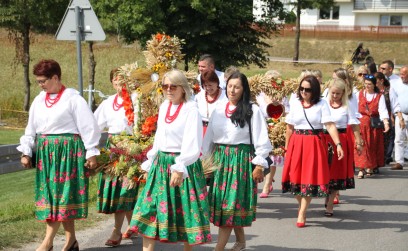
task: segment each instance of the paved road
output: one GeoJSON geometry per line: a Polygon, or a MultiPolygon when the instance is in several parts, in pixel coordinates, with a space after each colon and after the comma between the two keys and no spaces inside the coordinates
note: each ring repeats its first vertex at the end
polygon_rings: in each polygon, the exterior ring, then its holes
{"type": "MultiPolygon", "coordinates": [[[[281,195],[280,184],[274,182],[276,188],[268,199],[259,199],[257,220],[252,227],[246,229],[247,239],[247,250],[257,250],[261,251],[278,250],[290,251],[299,250],[326,250],[397,251],[408,250],[408,167],[401,171],[393,171],[386,167],[381,169],[381,173],[373,177],[360,180],[356,178],[356,189],[341,192],[340,204],[335,209],[335,215],[331,218],[324,217],[323,199],[313,199],[307,215],[307,228],[299,229],[295,226],[297,211],[297,206],[292,195],[281,195]]],[[[97,227],[76,233],[81,250],[96,251],[109,250],[103,245],[113,226],[113,221],[109,220],[97,227]]],[[[123,240],[121,247],[116,247],[114,251],[137,250],[142,250],[142,239],[140,237],[130,240],[123,240]]],[[[155,250],[182,250],[182,244],[167,244],[157,243],[155,250]]],[[[212,251],[216,243],[212,243],[196,247],[194,250],[201,251],[212,251]]],[[[54,250],[61,250],[64,240],[64,236],[57,236],[54,245],[54,250]]],[[[39,243],[33,243],[17,250],[24,251],[33,250],[39,243]]],[[[214,242],[217,238],[217,228],[211,226],[214,242]]],[[[231,236],[227,249],[233,245],[235,237],[231,236]]],[[[276,176],[279,183],[282,171],[278,170],[276,176]]]]}

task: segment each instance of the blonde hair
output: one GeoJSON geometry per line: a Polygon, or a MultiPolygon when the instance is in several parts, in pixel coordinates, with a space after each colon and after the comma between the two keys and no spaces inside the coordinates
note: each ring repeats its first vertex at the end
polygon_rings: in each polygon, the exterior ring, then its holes
{"type": "Polygon", "coordinates": [[[317,70],[311,70],[311,74],[317,78],[318,78],[322,79],[323,75],[322,77],[322,72],[320,70],[316,69],[317,70]]]}
{"type": "Polygon", "coordinates": [[[346,90],[345,92],[348,98],[350,98],[352,97],[353,85],[353,81],[348,73],[346,69],[342,68],[338,68],[334,70],[334,72],[338,78],[344,80],[346,85],[346,90]]]}
{"type": "Polygon", "coordinates": [[[357,71],[357,75],[358,73],[362,73],[362,71],[365,71],[367,75],[369,71],[367,67],[363,65],[359,67],[357,71]]]}
{"type": "Polygon", "coordinates": [[[224,75],[225,82],[227,80],[228,80],[229,77],[235,72],[239,71],[240,70],[236,67],[234,66],[230,66],[225,70],[224,75]]]}
{"type": "Polygon", "coordinates": [[[311,71],[312,70],[302,70],[302,71],[298,78],[298,83],[300,83],[305,77],[313,75],[311,71]]]}
{"type": "Polygon", "coordinates": [[[185,94],[184,96],[184,100],[185,102],[191,99],[192,93],[193,92],[186,77],[182,71],[175,69],[172,70],[164,74],[162,81],[162,85],[167,77],[170,81],[172,85],[176,85],[181,86],[184,90],[185,94]]]}
{"type": "Polygon", "coordinates": [[[283,76],[276,70],[268,70],[265,74],[265,76],[269,76],[276,79],[276,78],[280,78],[283,76]]]}
{"type": "Polygon", "coordinates": [[[331,88],[335,88],[343,91],[343,94],[341,99],[342,105],[342,107],[347,107],[348,105],[348,96],[346,95],[347,87],[346,81],[343,80],[343,79],[337,78],[339,79],[334,79],[330,80],[329,84],[328,97],[329,104],[331,100],[331,96],[330,92],[331,88]]]}

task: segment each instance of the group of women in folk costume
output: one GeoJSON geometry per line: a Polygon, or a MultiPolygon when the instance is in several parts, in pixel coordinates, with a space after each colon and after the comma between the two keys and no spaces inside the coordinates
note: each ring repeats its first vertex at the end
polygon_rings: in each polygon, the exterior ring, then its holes
{"type": "MultiPolygon", "coordinates": [[[[141,166],[148,173],[145,187],[138,197],[138,188],[128,189],[125,178],[100,175],[97,208],[100,213],[115,214],[115,227],[105,245],[118,246],[123,238],[128,238],[135,232],[143,234],[143,250],[154,250],[155,239],[165,242],[184,242],[184,250],[191,250],[193,245],[211,242],[210,221],[219,228],[218,240],[215,250],[224,250],[233,229],[237,240],[231,250],[243,250],[246,246],[244,227],[250,226],[256,218],[257,183],[262,182],[264,169],[270,167],[265,159],[272,150],[264,115],[258,106],[250,102],[250,91],[247,77],[237,70],[228,77],[225,94],[219,87],[218,77],[210,73],[202,76],[203,90],[196,98],[196,102],[191,98],[192,90],[183,72],[173,69],[163,76],[162,86],[166,99],[160,107],[156,134],[152,149],[147,154],[147,160],[141,166]],[[215,169],[208,193],[200,155],[204,158],[212,156],[219,169],[215,169]],[[121,229],[126,215],[131,227],[122,236],[121,229]]],[[[47,222],[46,236],[37,250],[53,250],[53,239],[62,221],[66,234],[65,250],[79,250],[75,235],[74,219],[87,218],[88,184],[89,170],[96,167],[97,146],[102,128],[108,127],[110,135],[126,131],[132,133],[122,106],[123,102],[115,75],[115,70],[111,71],[110,79],[117,93],[103,102],[93,116],[85,101],[73,90],[65,88],[61,82],[61,71],[57,62],[50,60],[43,60],[34,67],[34,73],[43,90],[36,98],[31,106],[29,122],[18,149],[23,153],[21,161],[24,166],[29,167],[35,140],[37,144],[36,218],[47,222]],[[70,185],[69,191],[61,188],[66,184],[70,185]]],[[[299,205],[297,227],[304,227],[306,223],[306,212],[312,198],[331,195],[326,202],[325,216],[333,216],[333,194],[340,190],[354,187],[350,158],[354,149],[360,155],[363,145],[358,130],[357,112],[350,106],[349,89],[345,81],[338,79],[331,84],[326,100],[321,99],[319,81],[314,76],[306,76],[301,81],[297,92],[298,98],[292,102],[287,119],[286,159],[282,176],[282,191],[294,193],[299,205]],[[326,146],[329,141],[335,147],[333,163],[328,163],[326,146]],[[353,129],[355,140],[350,139],[346,132],[348,124],[353,129]]]]}

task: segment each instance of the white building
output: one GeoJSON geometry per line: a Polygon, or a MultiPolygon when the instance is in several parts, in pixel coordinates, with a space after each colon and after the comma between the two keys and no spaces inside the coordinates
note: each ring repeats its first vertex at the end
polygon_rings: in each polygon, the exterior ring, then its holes
{"type": "MultiPolygon", "coordinates": [[[[408,26],[408,0],[335,0],[336,6],[329,9],[308,9],[302,10],[301,17],[301,25],[327,25],[350,26],[408,26]]],[[[254,7],[253,11],[254,15],[259,16],[261,15],[262,0],[254,0],[254,7]]],[[[294,6],[290,3],[296,2],[296,0],[282,0],[289,10],[294,6]]]]}

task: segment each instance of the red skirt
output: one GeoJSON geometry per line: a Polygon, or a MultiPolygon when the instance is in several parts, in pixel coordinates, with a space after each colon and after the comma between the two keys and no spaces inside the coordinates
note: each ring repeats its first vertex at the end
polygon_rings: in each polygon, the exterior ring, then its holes
{"type": "Polygon", "coordinates": [[[344,157],[340,160],[338,160],[338,157],[335,144],[329,134],[325,134],[326,140],[332,144],[334,148],[334,153],[331,165],[329,166],[330,174],[330,179],[329,186],[330,190],[343,190],[355,188],[354,178],[353,157],[354,150],[352,141],[350,145],[349,133],[347,128],[347,132],[339,132],[339,137],[342,147],[344,153],[344,157]]]}
{"type": "Polygon", "coordinates": [[[384,140],[383,129],[376,129],[370,127],[370,120],[369,116],[365,115],[360,119],[360,125],[361,135],[365,145],[364,145],[361,156],[360,154],[359,156],[355,150],[354,154],[354,158],[355,166],[360,169],[368,168],[373,169],[384,166],[385,165],[384,154],[384,140]]]}
{"type": "Polygon", "coordinates": [[[297,134],[294,132],[291,137],[289,143],[285,157],[285,161],[282,176],[282,193],[289,192],[295,195],[314,197],[324,197],[328,195],[329,191],[329,182],[330,178],[327,155],[327,143],[323,133],[320,133],[320,138],[316,135],[309,135],[297,134]]]}

